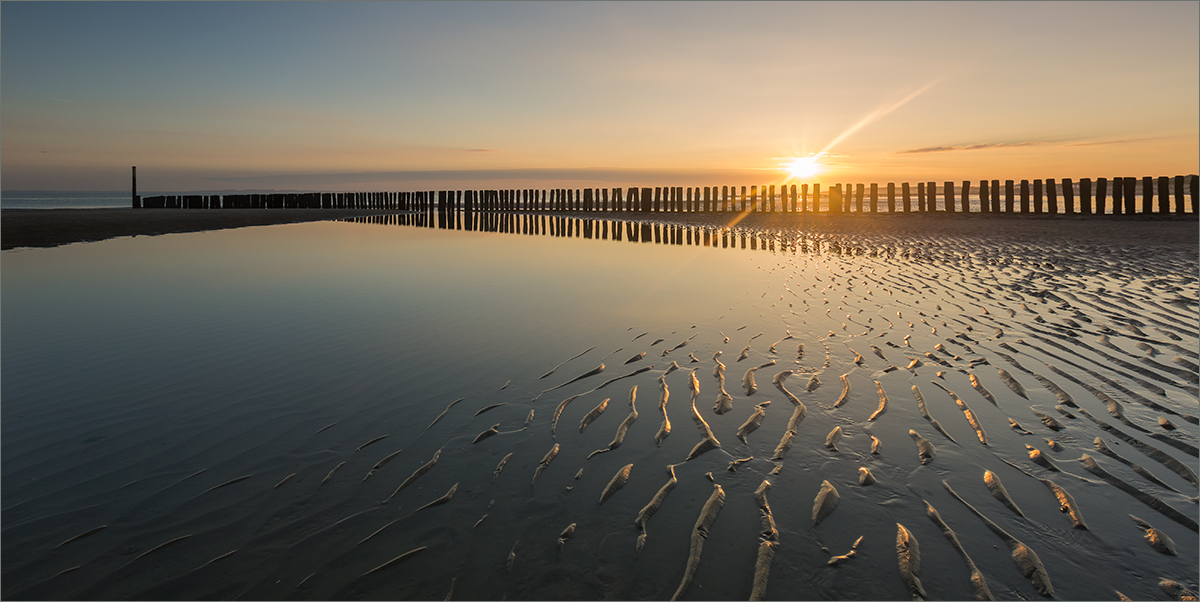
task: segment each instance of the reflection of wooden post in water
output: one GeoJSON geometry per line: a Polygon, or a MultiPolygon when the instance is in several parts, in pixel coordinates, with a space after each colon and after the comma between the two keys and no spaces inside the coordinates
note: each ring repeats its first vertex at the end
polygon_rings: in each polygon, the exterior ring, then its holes
{"type": "Polygon", "coordinates": [[[943,186],[943,198],[945,210],[946,213],[954,213],[955,211],[954,203],[955,199],[954,190],[954,182],[946,181],[943,186]]]}
{"type": "Polygon", "coordinates": [[[1046,181],[1047,205],[1049,215],[1057,215],[1058,209],[1056,183],[1054,179],[1047,179],[1046,181]]]}
{"type": "Polygon", "coordinates": [[[1041,179],[1034,179],[1034,197],[1033,214],[1041,214],[1043,206],[1043,183],[1041,179]]]}
{"type": "Polygon", "coordinates": [[[1136,213],[1136,178],[1130,177],[1124,178],[1125,214],[1132,215],[1136,213]]]}
{"type": "Polygon", "coordinates": [[[1097,214],[1102,215],[1106,213],[1107,189],[1108,182],[1107,178],[1097,178],[1095,184],[1094,213],[1097,214]]]}

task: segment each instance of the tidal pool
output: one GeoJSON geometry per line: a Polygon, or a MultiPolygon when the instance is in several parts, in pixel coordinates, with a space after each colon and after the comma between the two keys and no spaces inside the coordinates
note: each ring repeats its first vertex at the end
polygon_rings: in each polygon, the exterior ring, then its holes
{"type": "Polygon", "coordinates": [[[503,214],[468,219],[406,216],[143,237],[2,253],[2,593],[5,598],[490,599],[655,599],[672,597],[684,578],[698,517],[718,485],[724,493],[685,599],[745,599],[754,588],[763,540],[775,553],[758,577],[768,599],[909,599],[897,552],[898,524],[920,543],[920,585],[928,598],[974,598],[965,559],[927,515],[927,501],[954,532],[996,598],[1041,598],[1038,586],[1012,561],[1009,545],[942,484],[1038,555],[1058,599],[1161,598],[1164,577],[1196,590],[1197,260],[1192,252],[1146,254],[1122,245],[1011,245],[979,238],[827,235],[503,214]],[[1175,555],[1155,551],[1131,513],[1174,540],[1175,555]],[[814,526],[814,501],[826,480],[841,500],[814,526]],[[641,529],[634,520],[673,474],[677,481],[641,529]],[[983,472],[999,477],[1022,516],[992,496],[983,472]],[[755,492],[764,480],[776,533],[769,533],[755,492]],[[1079,528],[1049,483],[1067,491],[1086,528],[1079,528]],[[714,412],[722,386],[732,402],[729,412],[714,412]],[[913,432],[935,449],[923,464],[913,432]],[[689,460],[707,431],[717,444],[689,460]],[[627,483],[600,495],[629,464],[627,483]],[[738,431],[766,401],[758,427],[738,431]],[[1079,460],[1085,453],[1103,469],[1108,481],[1079,460]],[[608,398],[585,430],[579,422],[608,398]]]}

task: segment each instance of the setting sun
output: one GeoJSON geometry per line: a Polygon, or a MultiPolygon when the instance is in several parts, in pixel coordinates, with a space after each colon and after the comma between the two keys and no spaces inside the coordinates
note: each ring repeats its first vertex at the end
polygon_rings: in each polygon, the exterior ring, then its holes
{"type": "Polygon", "coordinates": [[[821,167],[817,160],[816,156],[800,157],[795,158],[788,163],[787,168],[790,175],[794,178],[808,178],[817,174],[821,171],[821,167]]]}

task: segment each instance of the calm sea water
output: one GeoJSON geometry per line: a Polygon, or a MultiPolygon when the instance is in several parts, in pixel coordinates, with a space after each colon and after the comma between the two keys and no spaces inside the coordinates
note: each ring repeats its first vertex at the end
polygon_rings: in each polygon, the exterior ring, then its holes
{"type": "Polygon", "coordinates": [[[1155,598],[1163,576],[1196,588],[1199,544],[1195,532],[1085,471],[1075,459],[1090,453],[1111,473],[1194,519],[1196,486],[1063,403],[1032,374],[1051,379],[1091,414],[1194,468],[1195,400],[1196,325],[1194,252],[1146,254],[1123,246],[1064,249],[957,240],[760,233],[487,214],[466,229],[434,229],[391,217],[121,239],[1,253],[3,375],[0,432],[3,538],[0,560],[4,598],[439,599],[443,598],[666,599],[678,588],[691,547],[692,527],[717,484],[726,500],[709,533],[688,599],[746,599],[752,586],[762,524],[754,492],[766,479],[780,543],[771,565],[767,599],[899,599],[909,597],[896,565],[896,523],[904,524],[921,543],[923,585],[932,598],[972,598],[964,562],[926,515],[926,499],[955,530],[997,598],[1040,597],[1010,559],[1008,547],[942,487],[942,480],[1037,553],[1064,599],[1155,598]],[[634,518],[668,479],[671,465],[679,482],[647,523],[645,548],[637,554],[634,518]],[[787,370],[780,384],[808,407],[781,465],[770,462],[794,407],[774,380],[787,370]],[[1074,495],[1089,528],[1074,528],[1051,491],[1034,477],[1052,480],[1074,495]],[[1130,513],[1173,537],[1179,555],[1161,555],[1146,544],[1130,513]],[[991,496],[981,480],[985,468],[998,474],[1025,514],[1019,517],[991,496]],[[812,506],[823,480],[840,491],[840,505],[815,527],[812,506]],[[1155,485],[1092,447],[1097,437],[1162,480],[1155,485]],[[693,406],[722,446],[684,462],[700,438],[693,406]],[[715,414],[717,360],[723,363],[733,410],[715,414]],[[1105,389],[1135,427],[1119,423],[1084,385],[1105,389]],[[909,429],[934,443],[937,457],[922,465],[909,429]],[[626,485],[600,504],[600,494],[625,465],[633,465],[626,485]],[[946,431],[945,437],[917,411],[914,384],[946,431]],[[988,432],[985,446],[950,394],[953,390],[988,432]],[[1061,471],[1051,472],[1029,461],[1026,444],[1051,457],[1061,471]],[[826,564],[862,536],[856,557],[835,568],[826,564]],[[1030,405],[1064,423],[1058,432],[1042,425],[1030,405]],[[606,410],[584,430],[580,419],[607,398],[606,410]],[[633,408],[638,412],[619,447],[611,444],[633,408]],[[766,400],[758,430],[739,429],[766,400]],[[975,374],[997,403],[974,391],[966,374],[975,374]],[[836,451],[823,445],[834,426],[844,432],[836,451]],[[1004,384],[999,367],[1025,386],[1021,395],[1004,384]],[[665,415],[673,425],[669,437],[655,444],[665,415]],[[861,486],[859,467],[870,468],[877,482],[861,486]],[[1158,416],[1179,428],[1161,430],[1158,416]]]}
{"type": "Polygon", "coordinates": [[[4,191],[0,193],[0,208],[9,209],[46,209],[69,208],[123,208],[131,206],[131,193],[126,191],[4,191]]]}

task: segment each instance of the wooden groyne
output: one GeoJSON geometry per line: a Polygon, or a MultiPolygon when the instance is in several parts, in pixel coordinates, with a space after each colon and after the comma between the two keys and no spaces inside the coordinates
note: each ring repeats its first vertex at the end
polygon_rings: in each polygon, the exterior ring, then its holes
{"type": "Polygon", "coordinates": [[[1197,175],[1170,177],[1135,177],[1032,180],[980,180],[977,185],[969,181],[901,183],[839,184],[823,187],[819,184],[745,186],[516,189],[386,192],[330,192],[206,195],[166,195],[139,197],[134,184],[133,208],[237,209],[246,208],[301,209],[365,209],[428,212],[524,211],[610,213],[773,213],[796,214],[968,214],[1049,216],[1198,215],[1197,175]]]}

